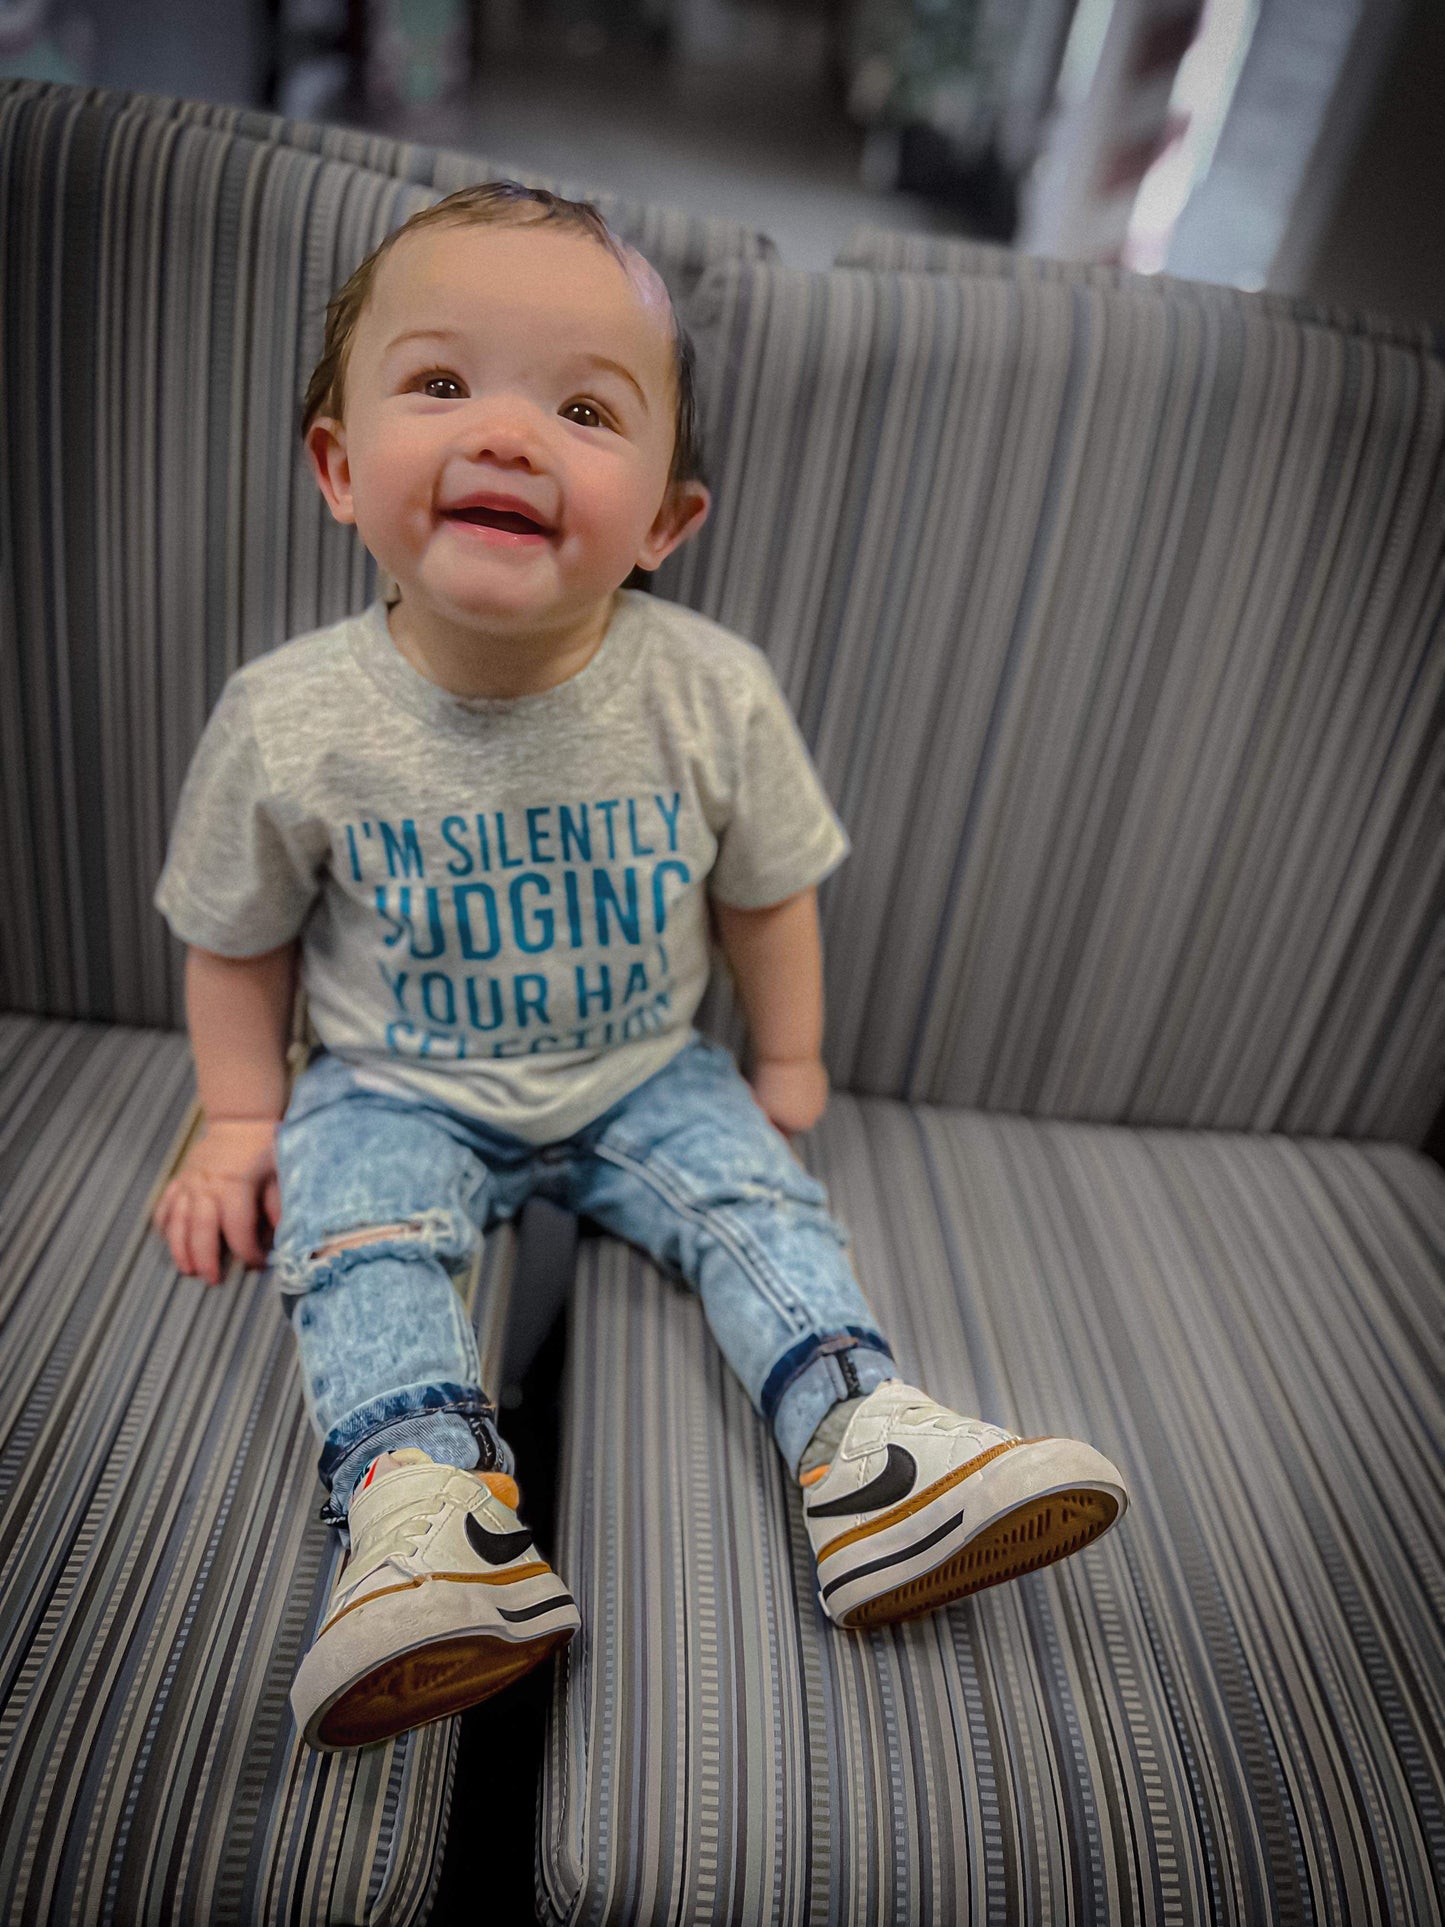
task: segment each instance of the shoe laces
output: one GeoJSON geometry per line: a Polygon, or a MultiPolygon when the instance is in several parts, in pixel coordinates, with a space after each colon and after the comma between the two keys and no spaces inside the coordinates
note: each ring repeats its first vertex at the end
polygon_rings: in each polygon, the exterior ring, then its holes
{"type": "Polygon", "coordinates": [[[917,1427],[948,1434],[966,1433],[976,1441],[981,1442],[986,1428],[983,1421],[954,1413],[930,1400],[913,1401],[899,1409],[899,1418],[917,1427]]]}

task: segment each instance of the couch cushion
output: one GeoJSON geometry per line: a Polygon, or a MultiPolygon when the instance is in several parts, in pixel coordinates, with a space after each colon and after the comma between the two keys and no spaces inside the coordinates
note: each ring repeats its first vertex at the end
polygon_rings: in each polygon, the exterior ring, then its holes
{"type": "Polygon", "coordinates": [[[1445,354],[1445,322],[1418,321],[1374,311],[1358,310],[1277,289],[1251,290],[1164,273],[1142,273],[1116,263],[1072,261],[1024,252],[1006,245],[953,236],[905,232],[864,224],[854,229],[835,259],[835,266],[1041,279],[1159,294],[1169,298],[1219,306],[1243,314],[1270,315],[1371,334],[1399,345],[1445,354]]]}
{"type": "MultiPolygon", "coordinates": [[[[205,720],[232,669],[294,636],[362,608],[376,591],[376,567],[353,532],[332,521],[299,443],[299,407],[332,292],[385,233],[456,186],[489,176],[491,163],[196,103],[0,79],[0,443],[0,555],[0,674],[0,818],[8,827],[12,909],[0,923],[0,1008],[183,1028],[182,951],[150,903],[182,781],[205,720]]],[[[653,259],[682,301],[708,262],[772,246],[739,224],[606,197],[605,213],[653,259]]]]}
{"type": "Polygon", "coordinates": [[[835,1094],[805,1153],[852,1231],[855,1265],[908,1379],[947,1403],[1021,1431],[1082,1435],[1118,1462],[1133,1492],[1124,1522],[1074,1558],[896,1628],[845,1634],[822,1618],[797,1489],[706,1329],[698,1303],[625,1243],[585,1234],[571,1317],[556,1563],[580,1603],[583,1626],[559,1669],[544,1772],[538,1882],[554,1922],[848,1924],[865,1927],[1066,1920],[1391,1923],[1434,1921],[1442,1835],[1442,1508],[1438,1469],[1445,1176],[1406,1147],[1037,1121],[835,1094]]]}
{"type": "MultiPolygon", "coordinates": [[[[1052,281],[720,264],[702,282],[692,308],[717,498],[706,526],[658,571],[657,588],[751,637],[771,659],[855,848],[822,889],[830,1069],[836,1088],[1027,1115],[1422,1141],[1445,1095],[1445,840],[1440,803],[1445,751],[1445,359],[1362,335],[1211,303],[1052,281]]],[[[707,1004],[698,1023],[739,1048],[742,1028],[707,1004]]]]}
{"type": "MultiPolygon", "coordinates": [[[[405,1923],[421,1919],[440,1867],[459,1721],[443,1721],[376,1748],[323,1756],[298,1745],[287,1696],[296,1666],[326,1607],[339,1550],[317,1515],[321,1493],[290,1332],[267,1277],[234,1269],[216,1290],[178,1274],[149,1217],[164,1177],[196,1123],[193,1069],[184,1035],[0,1014],[0,1918],[10,1921],[405,1923]]],[[[478,1337],[494,1384],[518,1238],[509,1223],[487,1238],[466,1290],[484,1316],[478,1337]]]]}

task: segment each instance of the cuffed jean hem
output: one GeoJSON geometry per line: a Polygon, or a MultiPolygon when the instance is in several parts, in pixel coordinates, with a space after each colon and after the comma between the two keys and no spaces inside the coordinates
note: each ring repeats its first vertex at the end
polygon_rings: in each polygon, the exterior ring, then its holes
{"type": "Polygon", "coordinates": [[[897,1363],[888,1352],[863,1343],[819,1353],[792,1378],[778,1398],[771,1423],[775,1440],[793,1479],[797,1477],[800,1459],[818,1426],[835,1403],[869,1393],[885,1381],[898,1376],[897,1363]]]}
{"type": "Polygon", "coordinates": [[[330,1495],[319,1515],[323,1522],[335,1527],[349,1546],[346,1518],[353,1489],[372,1461],[382,1453],[417,1445],[438,1462],[468,1469],[498,1470],[512,1474],[516,1460],[495,1426],[496,1409],[479,1388],[446,1385],[401,1388],[355,1410],[327,1436],[319,1461],[319,1474],[330,1495]]]}

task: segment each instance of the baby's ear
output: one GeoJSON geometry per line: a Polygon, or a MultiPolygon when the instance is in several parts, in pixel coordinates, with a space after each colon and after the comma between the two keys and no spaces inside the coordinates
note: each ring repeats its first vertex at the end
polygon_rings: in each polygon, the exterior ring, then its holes
{"type": "Polygon", "coordinates": [[[312,422],[305,436],[305,447],[314,473],[334,519],[343,524],[354,524],[355,519],[343,425],[331,419],[322,417],[312,422]]]}
{"type": "Polygon", "coordinates": [[[709,512],[711,498],[709,489],[699,481],[690,480],[671,484],[656,518],[638,553],[637,566],[649,571],[655,570],[668,555],[700,530],[709,512]]]}

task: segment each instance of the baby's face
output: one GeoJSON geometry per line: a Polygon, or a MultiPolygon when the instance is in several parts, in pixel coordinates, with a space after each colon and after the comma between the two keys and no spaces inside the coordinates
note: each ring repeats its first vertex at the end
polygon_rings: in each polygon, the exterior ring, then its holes
{"type": "Polygon", "coordinates": [[[446,226],[409,233],[384,258],[353,337],[347,368],[344,424],[314,424],[307,444],[334,515],[355,523],[368,549],[396,579],[413,607],[453,622],[522,632],[588,616],[639,565],[654,568],[705,516],[708,492],[696,483],[669,493],[667,482],[674,441],[674,355],[666,291],[645,263],[629,274],[605,248],[583,235],[523,228],[446,226]]]}

